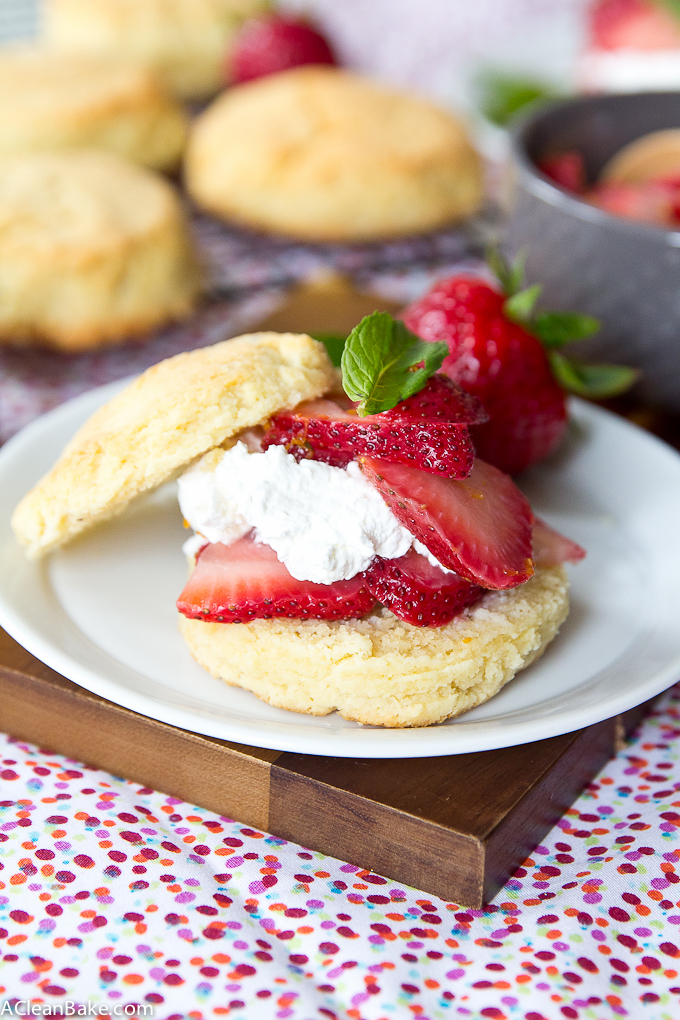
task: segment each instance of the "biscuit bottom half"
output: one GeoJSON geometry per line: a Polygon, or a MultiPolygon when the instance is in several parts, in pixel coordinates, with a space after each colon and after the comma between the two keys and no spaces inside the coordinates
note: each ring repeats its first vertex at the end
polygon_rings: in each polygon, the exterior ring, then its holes
{"type": "Polygon", "coordinates": [[[366,724],[393,727],[427,726],[458,715],[490,699],[523,668],[539,657],[569,613],[568,580],[563,566],[539,570],[526,584],[512,590],[488,592],[481,600],[442,628],[418,628],[401,621],[385,608],[379,608],[359,620],[337,621],[275,619],[240,625],[204,622],[180,616],[180,629],[196,661],[219,679],[251,691],[270,705],[320,716],[337,710],[344,718],[366,724]]]}

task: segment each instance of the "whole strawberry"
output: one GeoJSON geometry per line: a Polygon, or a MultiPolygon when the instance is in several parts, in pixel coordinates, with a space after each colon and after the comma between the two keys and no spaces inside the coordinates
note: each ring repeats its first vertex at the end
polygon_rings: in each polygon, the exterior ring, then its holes
{"type": "Polygon", "coordinates": [[[470,428],[478,456],[510,475],[518,473],[550,454],[563,436],[567,422],[566,391],[597,398],[614,395],[628,388],[637,376],[633,370],[617,366],[592,366],[566,359],[557,349],[567,342],[589,336],[598,329],[598,322],[587,316],[532,311],[540,290],[539,285],[520,291],[521,265],[508,267],[496,256],[493,264],[505,290],[495,289],[482,279],[462,274],[438,282],[423,298],[407,307],[402,317],[408,328],[427,341],[447,341],[450,350],[440,370],[480,400],[489,415],[489,422],[470,428]]]}
{"type": "Polygon", "coordinates": [[[611,50],[655,51],[676,48],[680,45],[680,28],[673,4],[663,0],[598,0],[592,6],[589,14],[591,43],[598,49],[611,50]]]}
{"type": "Polygon", "coordinates": [[[305,21],[290,19],[273,14],[269,16],[247,21],[237,37],[229,63],[228,78],[232,83],[242,83],[295,67],[310,64],[325,64],[335,65],[337,61],[326,39],[305,21]]]}

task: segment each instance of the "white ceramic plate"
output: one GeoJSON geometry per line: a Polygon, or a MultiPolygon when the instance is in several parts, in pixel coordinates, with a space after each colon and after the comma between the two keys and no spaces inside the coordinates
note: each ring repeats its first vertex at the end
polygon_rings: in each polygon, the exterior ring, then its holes
{"type": "Polygon", "coordinates": [[[76,428],[123,384],[116,383],[75,399],[33,423],[0,450],[0,624],[35,656],[78,684],[118,704],[167,723],[244,744],[309,753],[362,758],[428,756],[484,750],[541,739],[586,726],[641,703],[680,679],[680,456],[630,423],[576,400],[569,436],[557,456],[525,475],[522,482],[538,514],[589,549],[587,559],[572,569],[572,608],[568,620],[541,660],[519,675],[495,699],[457,719],[425,729],[388,730],[349,723],[336,714],[318,718],[272,708],[248,693],[215,680],[194,663],[177,632],[174,602],[184,583],[186,567],[180,548],[184,535],[173,486],[167,486],[115,521],[98,527],[43,563],[28,562],[12,537],[9,520],[17,501],[51,465],[76,428]]]}

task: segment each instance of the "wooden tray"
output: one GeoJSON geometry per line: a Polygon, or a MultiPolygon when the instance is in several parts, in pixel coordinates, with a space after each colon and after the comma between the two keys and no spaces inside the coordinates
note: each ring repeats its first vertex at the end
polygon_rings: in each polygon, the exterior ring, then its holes
{"type": "Polygon", "coordinates": [[[457,903],[477,907],[490,899],[606,762],[645,713],[646,706],[574,733],[512,748],[479,753],[420,759],[360,760],[315,756],[249,747],[191,733],[139,715],[88,692],[48,668],[0,630],[0,730],[174,796],[457,903]]]}
{"type": "MultiPolygon", "coordinates": [[[[208,738],[140,716],[85,691],[47,667],[0,631],[0,730],[224,815],[463,905],[478,907],[490,899],[617,749],[646,711],[647,705],[574,733],[512,748],[447,757],[387,760],[354,760],[265,750],[208,738]]],[[[357,320],[376,307],[393,310],[396,305],[355,292],[342,281],[331,279],[298,289],[262,327],[347,332],[357,320]]],[[[680,444],[678,421],[623,402],[613,406],[675,444],[680,444]]]]}

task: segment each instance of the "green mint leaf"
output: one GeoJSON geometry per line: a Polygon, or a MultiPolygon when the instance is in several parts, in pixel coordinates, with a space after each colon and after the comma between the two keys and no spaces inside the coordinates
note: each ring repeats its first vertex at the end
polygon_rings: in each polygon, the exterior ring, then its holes
{"type": "Polygon", "coordinates": [[[558,383],[566,390],[576,395],[593,399],[602,399],[619,395],[629,389],[639,376],[639,371],[628,367],[608,364],[592,365],[569,359],[554,351],[550,351],[548,355],[553,373],[558,383]]]}
{"type": "Polygon", "coordinates": [[[503,308],[504,314],[513,321],[522,325],[528,324],[531,318],[535,304],[542,290],[541,284],[535,284],[514,294],[506,299],[503,308]]]}
{"type": "Polygon", "coordinates": [[[492,244],[487,247],[486,257],[487,263],[501,284],[503,292],[507,297],[511,297],[521,290],[523,282],[526,257],[525,250],[520,251],[513,261],[509,263],[496,244],[492,244]]]}
{"type": "Polygon", "coordinates": [[[546,349],[553,349],[561,347],[566,343],[579,340],[593,335],[599,331],[600,321],[590,316],[566,312],[537,312],[531,325],[532,332],[539,338],[546,349]]]}
{"type": "Polygon", "coordinates": [[[478,78],[477,89],[479,96],[478,105],[484,116],[494,124],[503,127],[521,110],[532,104],[546,101],[555,97],[557,93],[553,87],[544,82],[508,74],[486,72],[478,78]]]}
{"type": "Polygon", "coordinates": [[[348,336],[342,355],[341,364],[344,390],[351,399],[359,402],[358,415],[364,416],[389,410],[402,400],[418,392],[441,365],[444,358],[449,352],[447,343],[426,343],[409,331],[403,323],[386,312],[374,312],[361,320],[348,336]]]}
{"type": "Polygon", "coordinates": [[[336,367],[340,367],[342,355],[346,342],[346,338],[336,334],[324,333],[312,334],[314,339],[324,344],[332,364],[336,367]]]}

